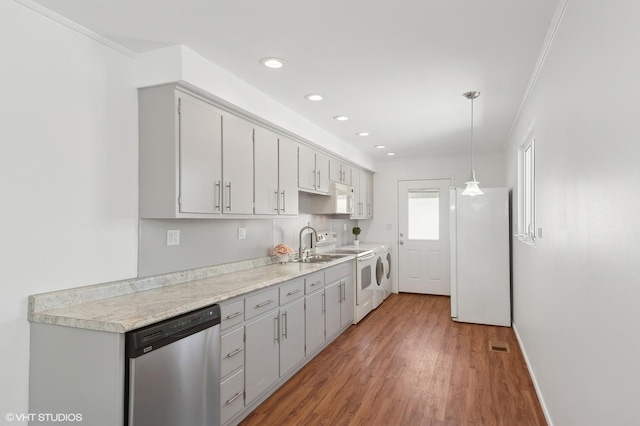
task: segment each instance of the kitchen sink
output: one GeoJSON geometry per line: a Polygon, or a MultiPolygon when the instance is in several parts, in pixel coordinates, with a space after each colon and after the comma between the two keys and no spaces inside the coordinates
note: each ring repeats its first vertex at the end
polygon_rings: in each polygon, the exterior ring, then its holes
{"type": "Polygon", "coordinates": [[[347,256],[348,255],[328,254],[314,254],[304,258],[300,259],[300,258],[293,259],[292,262],[301,263],[324,263],[333,261],[347,256]]]}

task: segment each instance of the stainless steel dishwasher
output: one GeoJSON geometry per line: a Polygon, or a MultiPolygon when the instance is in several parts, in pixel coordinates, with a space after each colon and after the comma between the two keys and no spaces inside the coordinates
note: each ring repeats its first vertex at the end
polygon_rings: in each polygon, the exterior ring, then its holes
{"type": "Polygon", "coordinates": [[[132,426],[172,426],[179,425],[202,426],[217,426],[220,422],[220,309],[218,305],[213,305],[142,328],[127,333],[125,343],[127,363],[125,396],[126,412],[125,424],[132,426]]]}

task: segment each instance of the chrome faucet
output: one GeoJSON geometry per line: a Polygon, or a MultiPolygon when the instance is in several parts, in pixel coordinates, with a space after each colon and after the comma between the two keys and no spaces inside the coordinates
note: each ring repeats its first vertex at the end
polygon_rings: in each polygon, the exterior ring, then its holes
{"type": "Polygon", "coordinates": [[[309,248],[313,248],[313,244],[315,240],[317,242],[318,234],[317,236],[317,232],[308,222],[308,225],[304,226],[300,231],[299,236],[299,258],[302,259],[303,257],[303,253],[302,236],[305,230],[307,230],[307,229],[311,231],[315,237],[315,239],[313,237],[311,241],[311,247],[309,248]]]}

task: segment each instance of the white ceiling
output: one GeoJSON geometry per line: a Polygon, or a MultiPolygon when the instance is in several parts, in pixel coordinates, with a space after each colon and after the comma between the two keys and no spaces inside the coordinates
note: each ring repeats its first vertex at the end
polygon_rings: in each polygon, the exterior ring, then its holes
{"type": "Polygon", "coordinates": [[[383,158],[386,151],[394,151],[400,156],[434,155],[468,153],[470,138],[470,102],[461,94],[472,89],[483,93],[474,103],[475,115],[474,152],[499,151],[503,148],[534,68],[558,0],[174,0],[35,0],[41,5],[136,52],[141,52],[173,44],[183,44],[344,141],[357,147],[374,158],[383,158]],[[272,70],[260,65],[259,60],[269,55],[285,60],[285,68],[272,70]],[[312,92],[324,93],[325,101],[312,103],[303,96],[312,92]],[[350,116],[349,122],[333,121],[335,115],[350,116]],[[371,132],[369,137],[355,136],[360,131],[371,132]],[[377,144],[387,145],[383,151],[372,147],[377,144]]]}

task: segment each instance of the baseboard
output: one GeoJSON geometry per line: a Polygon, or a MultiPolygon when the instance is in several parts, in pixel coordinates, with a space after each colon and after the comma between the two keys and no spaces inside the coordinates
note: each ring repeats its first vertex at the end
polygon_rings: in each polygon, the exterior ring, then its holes
{"type": "Polygon", "coordinates": [[[528,371],[533,383],[536,393],[541,405],[546,421],[549,426],[554,426],[552,421],[537,381],[531,365],[519,334],[517,327],[515,323],[513,323],[512,326],[518,343],[524,358],[528,371]]]}

